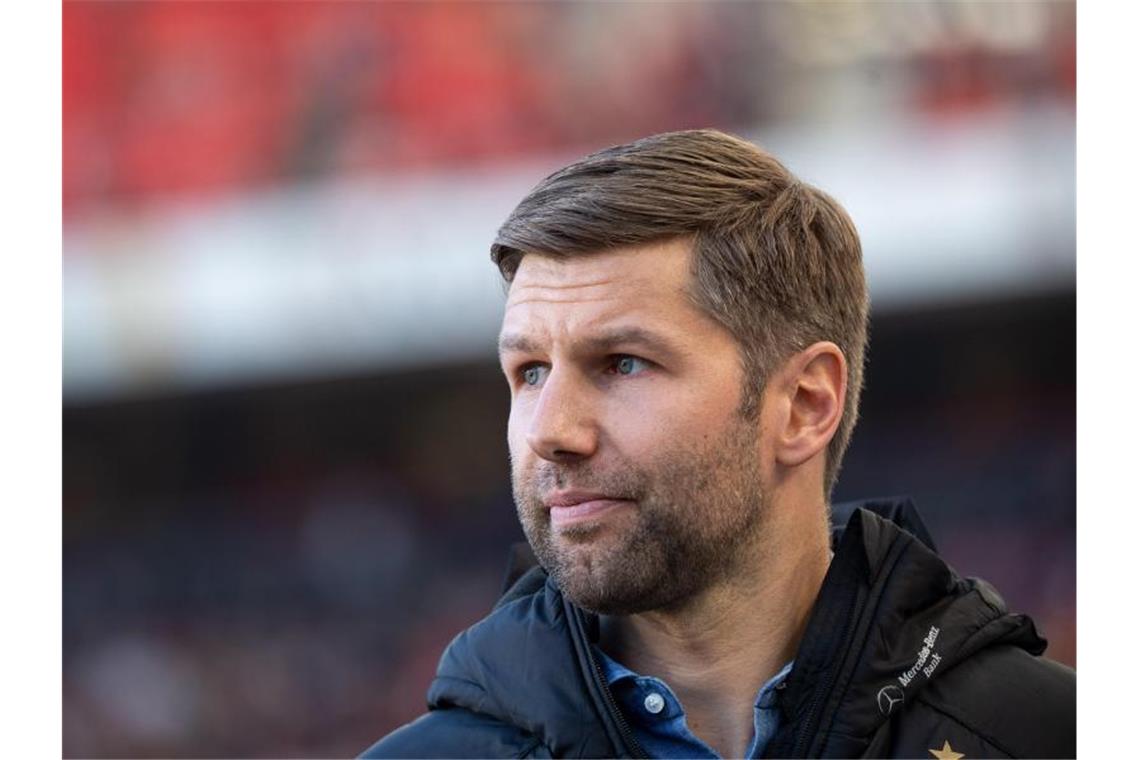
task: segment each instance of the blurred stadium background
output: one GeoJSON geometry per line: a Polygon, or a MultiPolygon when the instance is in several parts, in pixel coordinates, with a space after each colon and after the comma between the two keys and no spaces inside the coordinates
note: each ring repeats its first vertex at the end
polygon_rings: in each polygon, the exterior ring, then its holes
{"type": "Polygon", "coordinates": [[[1075,666],[1075,8],[1070,2],[850,3],[65,3],[63,16],[64,176],[64,753],[68,756],[348,756],[419,712],[441,648],[494,602],[516,526],[507,477],[505,422],[508,399],[492,347],[504,296],[486,250],[498,223],[537,179],[581,153],[658,131],[712,125],[755,139],[846,205],[862,232],[874,306],[867,395],[836,498],[911,493],[958,571],[992,580],[1013,608],[1034,615],[1055,659],[1075,666]]]}

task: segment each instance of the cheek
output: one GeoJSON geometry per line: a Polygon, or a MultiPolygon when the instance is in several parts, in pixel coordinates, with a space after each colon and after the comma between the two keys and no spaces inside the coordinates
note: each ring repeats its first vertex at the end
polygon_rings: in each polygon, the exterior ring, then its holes
{"type": "Polygon", "coordinates": [[[710,382],[711,378],[690,378],[683,382],[662,383],[646,392],[615,405],[610,411],[609,420],[620,420],[631,436],[659,441],[663,439],[677,444],[715,437],[729,422],[734,420],[739,402],[738,387],[725,382],[710,382]]]}
{"type": "Polygon", "coordinates": [[[519,404],[512,403],[507,422],[507,443],[512,462],[518,461],[519,457],[524,455],[529,448],[526,441],[527,415],[519,404]]]}
{"type": "Polygon", "coordinates": [[[662,394],[657,398],[650,394],[640,394],[635,400],[615,398],[605,405],[600,416],[600,435],[603,445],[607,443],[624,457],[634,461],[645,461],[655,459],[662,451],[686,445],[686,432],[690,425],[688,410],[678,416],[679,410],[670,399],[672,394],[662,394]]]}

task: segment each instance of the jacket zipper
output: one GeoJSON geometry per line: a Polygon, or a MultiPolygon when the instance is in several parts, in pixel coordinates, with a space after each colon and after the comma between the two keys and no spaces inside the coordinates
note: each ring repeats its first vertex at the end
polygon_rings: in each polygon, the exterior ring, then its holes
{"type": "Polygon", "coordinates": [[[587,645],[586,652],[597,678],[611,715],[615,721],[624,741],[635,758],[646,759],[650,757],[643,749],[633,734],[631,729],[624,718],[606,681],[600,664],[594,656],[589,646],[587,645]]]}
{"type": "MultiPolygon", "coordinates": [[[[793,749],[792,757],[806,757],[807,745],[812,735],[816,734],[816,727],[819,722],[819,718],[817,714],[820,709],[820,704],[830,695],[837,677],[837,669],[832,668],[823,688],[815,691],[800,732],[793,749]]],[[[844,643],[843,652],[847,650],[851,627],[850,622],[844,628],[842,639],[844,643]]],[[[856,600],[852,598],[849,608],[854,606],[856,600]]],[[[846,619],[850,621],[851,617],[850,613],[846,619]]]]}
{"type": "Polygon", "coordinates": [[[818,733],[820,720],[820,704],[830,697],[840,670],[842,670],[850,651],[853,627],[864,627],[855,625],[857,617],[861,623],[867,609],[876,607],[885,586],[885,577],[889,575],[900,556],[907,547],[907,542],[896,539],[881,567],[885,569],[872,592],[858,610],[858,596],[857,591],[852,594],[846,605],[849,611],[845,617],[846,623],[841,640],[844,659],[839,663],[839,667],[830,669],[823,688],[815,691],[807,713],[793,750],[792,757],[805,757],[808,744],[812,737],[818,733]]]}
{"type": "Polygon", "coordinates": [[[573,622],[571,629],[572,633],[579,641],[593,671],[594,676],[603,696],[610,715],[614,721],[622,738],[631,754],[640,760],[650,758],[638,742],[623,715],[606,681],[600,664],[593,653],[589,638],[586,634],[582,613],[575,607],[567,603],[568,616],[573,622]]]}

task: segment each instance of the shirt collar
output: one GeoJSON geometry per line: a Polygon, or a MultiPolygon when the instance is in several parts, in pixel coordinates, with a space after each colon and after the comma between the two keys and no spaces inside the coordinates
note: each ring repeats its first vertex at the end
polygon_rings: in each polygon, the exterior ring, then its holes
{"type": "MultiPolygon", "coordinates": [[[[637,680],[646,678],[628,668],[609,656],[598,647],[594,645],[594,651],[599,660],[608,686],[613,687],[620,682],[631,680],[637,680]]],[[[770,708],[774,706],[778,687],[786,680],[794,665],[794,660],[787,663],[775,674],[762,685],[758,692],[754,705],[760,708],[770,708]]]]}

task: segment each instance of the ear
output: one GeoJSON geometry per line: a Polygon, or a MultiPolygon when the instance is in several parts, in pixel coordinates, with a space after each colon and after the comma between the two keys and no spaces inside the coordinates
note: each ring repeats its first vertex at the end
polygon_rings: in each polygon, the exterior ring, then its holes
{"type": "Polygon", "coordinates": [[[778,388],[783,397],[778,407],[782,412],[776,422],[774,441],[776,459],[781,465],[793,467],[804,463],[825,449],[837,430],[844,408],[847,377],[847,365],[845,357],[836,344],[824,341],[816,343],[787,360],[779,372],[778,388]]]}

